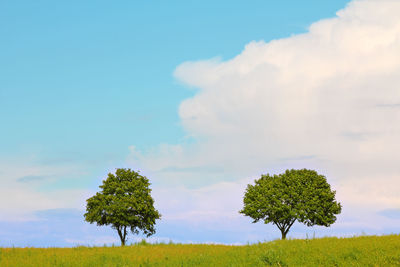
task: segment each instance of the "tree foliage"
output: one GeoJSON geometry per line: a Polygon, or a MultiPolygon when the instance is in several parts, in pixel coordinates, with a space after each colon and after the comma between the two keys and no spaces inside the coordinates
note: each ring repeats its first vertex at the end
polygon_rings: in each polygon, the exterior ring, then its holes
{"type": "Polygon", "coordinates": [[[285,173],[277,175],[262,175],[260,179],[256,180],[254,185],[248,185],[243,199],[244,208],[239,212],[254,219],[254,223],[262,220],[266,223],[273,223],[278,227],[282,235],[282,239],[285,239],[290,228],[296,220],[308,226],[318,225],[325,226],[329,226],[336,221],[336,215],[341,212],[341,204],[335,200],[335,191],[332,191],[325,177],[312,170],[303,169],[297,170],[286,170],[285,173]]]}
{"type": "Polygon", "coordinates": [[[138,234],[141,230],[145,235],[149,236],[155,233],[155,227],[156,219],[160,219],[161,215],[154,207],[154,201],[151,196],[151,192],[149,180],[145,177],[136,172],[129,169],[117,169],[115,174],[109,173],[107,179],[105,179],[100,187],[101,191],[96,193],[93,197],[87,199],[86,213],[84,215],[86,221],[90,223],[96,223],[98,226],[109,225],[118,232],[121,241],[121,245],[125,245],[129,230],[134,234],[138,234]]]}

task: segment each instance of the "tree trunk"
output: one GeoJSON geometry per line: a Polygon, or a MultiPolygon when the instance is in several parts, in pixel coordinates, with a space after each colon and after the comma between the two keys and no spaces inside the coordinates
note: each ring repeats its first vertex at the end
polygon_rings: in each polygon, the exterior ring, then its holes
{"type": "Polygon", "coordinates": [[[121,244],[121,246],[125,246],[126,238],[126,228],[125,226],[124,233],[122,233],[122,229],[118,228],[117,229],[118,234],[120,238],[121,244]]]}
{"type": "Polygon", "coordinates": [[[290,220],[292,221],[282,223],[276,222],[275,223],[280,231],[281,231],[282,236],[282,240],[285,240],[286,238],[286,236],[289,231],[289,230],[294,223],[295,221],[295,219],[290,220]]]}
{"type": "Polygon", "coordinates": [[[283,241],[284,239],[285,241],[286,237],[287,232],[285,230],[281,230],[282,238],[283,241]]]}

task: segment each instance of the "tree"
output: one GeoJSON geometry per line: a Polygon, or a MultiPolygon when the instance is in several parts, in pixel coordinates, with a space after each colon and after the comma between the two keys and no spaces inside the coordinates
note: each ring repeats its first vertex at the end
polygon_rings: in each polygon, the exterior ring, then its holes
{"type": "Polygon", "coordinates": [[[98,226],[109,225],[117,231],[121,241],[121,245],[124,246],[126,242],[129,229],[134,234],[138,234],[140,230],[146,235],[149,236],[155,233],[155,221],[161,217],[160,213],[154,208],[154,201],[151,196],[151,192],[149,180],[145,177],[136,172],[129,169],[117,169],[115,174],[109,173],[107,179],[103,180],[103,184],[100,187],[101,191],[96,193],[93,197],[87,199],[86,213],[84,215],[86,221],[90,223],[97,223],[98,226]]]}
{"type": "Polygon", "coordinates": [[[298,170],[286,170],[285,173],[277,175],[262,175],[260,179],[255,180],[255,185],[248,184],[243,201],[245,207],[239,212],[254,219],[253,223],[263,220],[265,224],[272,223],[278,227],[282,235],[282,239],[286,239],[287,233],[296,220],[308,226],[319,225],[328,227],[336,221],[336,215],[341,212],[341,204],[335,200],[335,193],[327,182],[325,176],[319,175],[316,171],[304,169],[298,170]]]}

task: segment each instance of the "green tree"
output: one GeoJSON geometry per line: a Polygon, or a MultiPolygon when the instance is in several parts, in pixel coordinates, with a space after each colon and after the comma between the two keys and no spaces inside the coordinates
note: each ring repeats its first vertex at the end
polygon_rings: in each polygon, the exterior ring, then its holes
{"type": "Polygon", "coordinates": [[[245,207],[239,212],[254,219],[253,223],[263,220],[265,224],[272,223],[278,227],[282,235],[282,239],[285,239],[290,228],[296,220],[308,226],[319,225],[328,227],[336,221],[336,215],[341,212],[341,204],[335,200],[335,191],[332,191],[325,177],[312,170],[303,169],[297,170],[292,169],[278,175],[262,175],[260,179],[256,180],[254,185],[248,184],[243,201],[245,207]]]}
{"type": "Polygon", "coordinates": [[[145,235],[149,236],[155,233],[155,221],[161,217],[160,213],[154,208],[154,201],[151,196],[151,192],[149,180],[145,177],[136,172],[129,169],[117,169],[115,174],[109,173],[107,179],[103,180],[103,184],[100,187],[101,191],[96,193],[93,197],[87,199],[86,212],[84,215],[86,221],[90,223],[97,223],[98,226],[109,225],[117,231],[121,241],[121,245],[124,246],[127,239],[127,234],[129,230],[134,234],[138,234],[141,230],[145,235]]]}

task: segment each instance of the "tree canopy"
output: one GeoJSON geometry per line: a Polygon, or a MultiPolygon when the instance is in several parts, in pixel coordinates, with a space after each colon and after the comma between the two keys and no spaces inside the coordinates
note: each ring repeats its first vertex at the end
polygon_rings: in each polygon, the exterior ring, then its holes
{"type": "Polygon", "coordinates": [[[325,226],[329,226],[336,221],[336,215],[341,212],[341,204],[335,200],[335,191],[332,191],[324,175],[319,175],[316,171],[304,169],[298,170],[290,169],[279,175],[262,175],[260,179],[256,180],[254,185],[248,184],[243,201],[245,207],[239,212],[254,219],[253,223],[257,222],[261,220],[265,223],[272,223],[278,227],[282,235],[282,239],[285,239],[290,228],[296,220],[308,226],[318,225],[325,226]]]}
{"type": "Polygon", "coordinates": [[[84,215],[86,221],[90,223],[95,223],[100,226],[107,225],[111,225],[112,228],[117,230],[122,246],[126,244],[128,230],[137,235],[141,230],[145,235],[149,236],[155,233],[155,227],[156,219],[160,219],[161,215],[154,207],[154,201],[151,195],[150,183],[147,178],[132,170],[128,169],[117,169],[115,174],[109,173],[107,179],[105,179],[100,187],[101,191],[96,193],[93,197],[87,199],[86,213],[84,215]]]}

